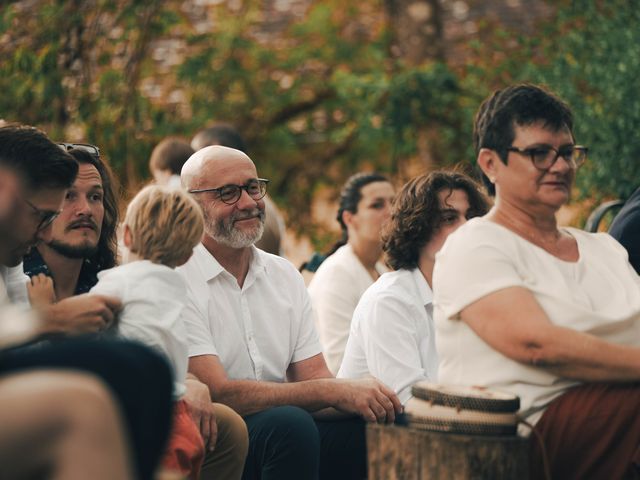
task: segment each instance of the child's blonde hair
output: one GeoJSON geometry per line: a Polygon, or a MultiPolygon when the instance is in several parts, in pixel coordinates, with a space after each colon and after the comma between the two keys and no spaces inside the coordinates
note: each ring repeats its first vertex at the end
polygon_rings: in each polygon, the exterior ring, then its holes
{"type": "Polygon", "coordinates": [[[171,188],[155,185],[144,187],[134,198],[128,206],[124,222],[131,232],[131,240],[130,251],[142,258],[171,267],[177,266],[187,260],[194,247],[200,242],[204,228],[204,222],[201,208],[195,200],[186,192],[180,189],[171,188]]]}

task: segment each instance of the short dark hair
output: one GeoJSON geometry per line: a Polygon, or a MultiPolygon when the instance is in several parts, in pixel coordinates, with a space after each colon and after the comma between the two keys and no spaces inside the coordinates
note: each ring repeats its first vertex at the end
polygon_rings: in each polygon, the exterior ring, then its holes
{"type": "Polygon", "coordinates": [[[150,158],[149,165],[150,169],[164,170],[168,170],[173,174],[180,175],[182,167],[187,160],[194,152],[190,145],[183,139],[176,137],[169,137],[162,140],[153,150],[150,158]]]}
{"type": "Polygon", "coordinates": [[[0,127],[0,165],[15,172],[23,183],[25,187],[31,190],[39,190],[44,188],[61,189],[67,189],[73,184],[78,170],[78,164],[67,152],[49,139],[45,133],[34,127],[16,124],[11,124],[0,127]]]}
{"type": "Polygon", "coordinates": [[[231,125],[226,123],[218,123],[202,130],[195,135],[191,142],[191,147],[195,150],[199,150],[207,146],[218,145],[236,149],[241,151],[246,154],[247,148],[244,140],[238,130],[231,125]]]}
{"type": "MultiPolygon", "coordinates": [[[[558,131],[566,127],[573,135],[573,116],[570,108],[565,102],[552,92],[541,86],[529,84],[518,84],[496,91],[481,104],[475,118],[473,137],[476,154],[483,148],[491,149],[497,152],[503,162],[507,164],[508,150],[515,137],[514,126],[527,126],[542,121],[546,127],[558,131]]],[[[495,187],[483,173],[482,180],[490,195],[495,195],[495,187]]]]}
{"type": "Polygon", "coordinates": [[[383,249],[386,253],[388,265],[395,270],[402,269],[411,269],[418,266],[420,250],[430,241],[441,222],[441,208],[438,194],[443,190],[461,189],[468,195],[469,207],[467,218],[483,215],[487,212],[489,205],[487,199],[479,190],[477,185],[473,180],[463,173],[448,171],[437,171],[414,178],[406,183],[396,197],[393,204],[391,218],[387,224],[383,238],[383,249]]]}
{"type": "Polygon", "coordinates": [[[88,259],[98,271],[105,269],[115,267],[117,258],[117,230],[119,219],[119,206],[118,204],[117,185],[109,165],[103,161],[101,157],[80,149],[70,149],[69,154],[80,164],[89,164],[95,167],[100,175],[104,192],[103,196],[104,216],[96,253],[92,257],[88,259]]]}

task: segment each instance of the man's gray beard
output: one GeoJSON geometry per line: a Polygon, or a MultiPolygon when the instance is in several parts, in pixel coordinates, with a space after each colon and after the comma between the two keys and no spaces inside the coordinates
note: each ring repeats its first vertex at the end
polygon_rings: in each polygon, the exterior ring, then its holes
{"type": "Polygon", "coordinates": [[[52,240],[46,244],[47,246],[59,254],[65,257],[75,259],[83,259],[91,257],[97,253],[98,249],[97,245],[82,244],[80,245],[70,245],[56,240],[52,240]]]}
{"type": "MultiPolygon", "coordinates": [[[[252,232],[245,232],[235,228],[234,225],[235,221],[243,217],[236,214],[226,219],[214,220],[206,219],[206,232],[212,239],[221,244],[229,247],[238,249],[248,247],[252,245],[262,237],[264,230],[265,218],[265,214],[264,210],[258,210],[257,214],[260,222],[257,228],[252,232]]],[[[257,215],[254,210],[250,215],[257,215]]]]}

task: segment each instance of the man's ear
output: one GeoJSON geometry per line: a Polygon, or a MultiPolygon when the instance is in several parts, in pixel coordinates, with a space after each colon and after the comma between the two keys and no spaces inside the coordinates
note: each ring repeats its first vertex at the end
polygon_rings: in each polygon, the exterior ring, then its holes
{"type": "Polygon", "coordinates": [[[127,224],[124,225],[123,238],[123,242],[125,246],[129,249],[131,248],[133,242],[131,229],[130,228],[127,224]]]}
{"type": "Polygon", "coordinates": [[[478,154],[477,161],[478,165],[482,171],[488,178],[494,184],[497,173],[497,162],[501,162],[497,152],[494,150],[486,148],[481,148],[478,154]]]}

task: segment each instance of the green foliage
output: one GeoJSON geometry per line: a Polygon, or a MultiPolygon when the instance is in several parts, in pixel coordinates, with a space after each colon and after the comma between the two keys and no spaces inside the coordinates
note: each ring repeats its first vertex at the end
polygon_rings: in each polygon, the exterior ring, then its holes
{"type": "Polygon", "coordinates": [[[201,8],[198,15],[185,13],[183,1],[90,0],[38,1],[5,3],[0,9],[0,117],[40,126],[54,138],[98,143],[126,188],[133,189],[148,177],[147,160],[152,147],[165,136],[173,134],[188,136],[216,121],[230,121],[244,134],[260,174],[271,179],[270,190],[276,201],[287,208],[288,224],[324,243],[328,237],[310,218],[310,206],[317,192],[328,188],[336,192],[344,180],[355,171],[376,169],[404,179],[412,172],[472,161],[471,131],[473,116],[481,100],[492,90],[515,81],[544,82],[570,102],[576,114],[576,139],[590,147],[590,160],[578,176],[580,194],[591,197],[626,196],[640,183],[638,171],[640,103],[634,87],[640,72],[640,13],[623,1],[562,0],[555,21],[543,21],[533,37],[523,37],[482,19],[477,39],[468,43],[464,65],[454,67],[434,62],[412,68],[389,54],[391,33],[381,2],[330,0],[312,2],[304,15],[273,19],[264,13],[264,2],[221,2],[201,8]],[[166,59],[168,49],[158,51],[159,44],[177,47],[177,59],[166,59]],[[206,30],[193,26],[209,18],[206,30]]]}
{"type": "Polygon", "coordinates": [[[621,0],[598,2],[583,0],[574,0],[560,11],[559,21],[546,37],[562,39],[544,46],[552,56],[551,61],[541,64],[533,73],[536,78],[548,84],[573,106],[575,117],[575,132],[577,141],[590,147],[589,160],[578,176],[578,186],[582,196],[595,198],[612,197],[627,198],[640,183],[640,99],[638,95],[637,80],[640,76],[640,29],[636,28],[640,21],[640,11],[636,8],[629,8],[629,3],[621,0]]]}

